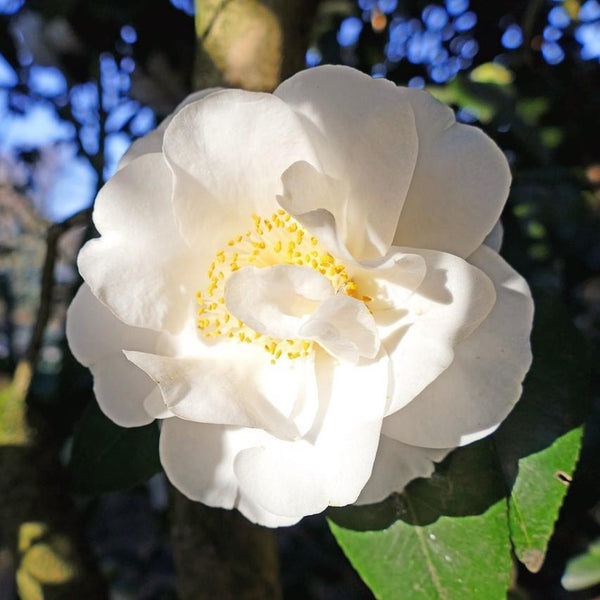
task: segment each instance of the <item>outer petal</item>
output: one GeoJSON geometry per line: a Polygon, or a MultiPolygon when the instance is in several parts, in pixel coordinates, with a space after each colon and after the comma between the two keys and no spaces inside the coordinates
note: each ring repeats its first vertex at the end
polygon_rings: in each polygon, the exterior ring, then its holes
{"type": "Polygon", "coordinates": [[[214,507],[233,508],[238,494],[238,486],[233,471],[233,458],[242,449],[262,442],[268,436],[260,430],[199,423],[174,418],[163,421],[160,439],[160,454],[161,462],[170,481],[187,497],[214,507]]]}
{"type": "MultiPolygon", "coordinates": [[[[495,292],[493,284],[485,273],[458,257],[437,251],[411,249],[410,252],[421,255],[426,263],[426,274],[422,283],[408,300],[402,302],[402,293],[389,310],[379,310],[373,314],[380,328],[380,336],[392,362],[395,384],[389,414],[408,404],[428,385],[450,366],[454,357],[454,347],[473,332],[491,311],[495,301],[495,292]]],[[[392,302],[395,292],[393,279],[388,286],[392,302]]],[[[451,443],[441,447],[452,447],[451,443]]]]}
{"type": "Polygon", "coordinates": [[[167,117],[153,130],[144,136],[135,140],[121,159],[118,166],[118,170],[122,168],[138,157],[147,154],[161,152],[162,148],[164,133],[167,127],[173,119],[173,115],[179,112],[185,106],[197,101],[223,88],[207,88],[207,89],[195,92],[186,97],[175,109],[172,114],[167,117]]]}
{"type": "Polygon", "coordinates": [[[490,138],[477,128],[456,123],[453,112],[427,93],[417,90],[407,90],[414,111],[419,139],[419,153],[410,188],[400,218],[394,240],[396,245],[435,249],[451,253],[466,258],[479,246],[499,218],[508,193],[511,178],[508,164],[503,154],[490,138]]]}
{"type": "Polygon", "coordinates": [[[154,348],[158,335],[153,331],[136,328],[126,325],[117,319],[108,309],[95,298],[87,285],[82,284],[68,310],[66,331],[70,348],[77,360],[90,368],[94,377],[94,391],[100,407],[105,414],[119,425],[128,427],[147,424],[154,419],[144,410],[144,399],[155,387],[147,375],[128,361],[121,351],[125,347],[148,351],[154,348]]]}
{"type": "Polygon", "coordinates": [[[120,319],[131,325],[159,330],[178,331],[188,314],[187,306],[193,301],[197,274],[194,265],[194,256],[190,254],[177,229],[172,212],[170,200],[172,178],[168,168],[160,154],[147,154],[134,161],[114,175],[101,190],[97,198],[94,213],[94,221],[102,236],[87,243],[79,254],[78,261],[79,270],[95,295],[110,307],[120,319]]]}
{"type": "Polygon", "coordinates": [[[531,363],[530,336],[533,314],[533,304],[527,283],[503,259],[489,248],[482,246],[469,258],[470,262],[487,273],[496,286],[497,300],[491,312],[474,333],[455,348],[455,358],[451,366],[406,407],[385,419],[384,426],[385,434],[405,443],[419,446],[443,448],[470,443],[491,433],[509,413],[521,394],[521,383],[531,363]]]}
{"type": "Polygon", "coordinates": [[[240,483],[242,493],[256,504],[273,513],[290,517],[318,513],[329,505],[346,505],[355,501],[370,475],[379,442],[381,418],[385,409],[388,380],[388,362],[383,354],[374,361],[357,366],[342,362],[333,368],[332,359],[320,352],[317,375],[320,391],[321,410],[313,428],[301,441],[291,442],[279,441],[242,451],[235,460],[234,469],[240,483]]]}
{"type": "Polygon", "coordinates": [[[502,246],[503,239],[504,235],[504,229],[501,220],[498,220],[491,231],[486,237],[482,243],[495,251],[499,253],[502,246]]]}
{"type": "Polygon", "coordinates": [[[281,193],[281,174],[293,163],[299,160],[306,160],[318,165],[315,153],[299,119],[285,103],[272,95],[234,90],[224,90],[210,95],[202,101],[186,106],[175,116],[165,132],[163,150],[175,177],[173,200],[181,231],[192,245],[217,249],[229,238],[244,232],[252,212],[265,216],[278,209],[276,195],[281,193]]]}
{"type": "MultiPolygon", "coordinates": [[[[385,255],[391,245],[399,215],[410,184],[417,157],[418,143],[414,115],[406,91],[385,80],[377,80],[348,67],[324,66],[300,72],[280,85],[273,93],[285,101],[303,117],[319,156],[324,173],[348,184],[348,196],[335,199],[337,206],[328,208],[335,218],[351,253],[359,260],[376,258],[385,255]]],[[[306,205],[304,212],[324,206],[316,204],[312,206],[306,205]]]]}
{"type": "Polygon", "coordinates": [[[382,434],[380,441],[373,471],[369,480],[363,489],[356,504],[370,504],[382,501],[394,492],[401,492],[411,480],[421,477],[428,477],[434,472],[434,462],[440,462],[452,449],[442,449],[420,448],[404,444],[382,434]]]}
{"type": "Polygon", "coordinates": [[[260,430],[230,427],[190,422],[179,419],[170,419],[164,422],[161,430],[160,447],[161,462],[170,481],[185,495],[191,499],[214,507],[229,508],[237,508],[250,520],[266,527],[275,527],[292,525],[301,519],[303,515],[298,515],[290,518],[274,514],[257,505],[240,493],[239,486],[233,470],[233,461],[239,451],[269,440],[269,436],[260,430]]]}
{"type": "Polygon", "coordinates": [[[165,406],[171,413],[183,419],[206,423],[262,428],[283,439],[293,439],[299,437],[312,425],[317,408],[317,394],[313,361],[308,359],[298,359],[290,362],[283,360],[271,365],[270,356],[260,347],[233,342],[224,342],[214,346],[206,347],[194,358],[160,356],[137,352],[127,352],[127,357],[150,377],[160,388],[165,406]]]}

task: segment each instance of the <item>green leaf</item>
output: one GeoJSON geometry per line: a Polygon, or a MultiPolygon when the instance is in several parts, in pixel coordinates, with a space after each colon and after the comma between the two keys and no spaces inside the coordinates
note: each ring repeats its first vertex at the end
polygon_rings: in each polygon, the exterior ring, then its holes
{"type": "Polygon", "coordinates": [[[510,416],[492,437],[452,452],[430,479],[413,481],[403,492],[376,506],[330,510],[330,526],[340,545],[353,565],[379,599],[471,600],[506,598],[511,569],[511,543],[517,557],[531,570],[539,570],[581,446],[581,424],[586,414],[588,394],[588,372],[585,348],[566,311],[555,298],[546,294],[536,294],[536,315],[532,339],[534,363],[525,384],[523,396],[510,416]]]}
{"type": "Polygon", "coordinates": [[[155,422],[142,427],[123,428],[115,424],[102,413],[94,401],[87,407],[75,432],[69,468],[74,492],[92,494],[127,488],[144,481],[161,470],[158,452],[159,431],[155,422]]]}
{"type": "Polygon", "coordinates": [[[572,559],[568,563],[564,574],[561,581],[564,588],[570,591],[574,591],[593,586],[600,583],[600,540],[596,540],[588,549],[587,552],[572,559]]]}
{"type": "Polygon", "coordinates": [[[431,479],[412,481],[403,494],[393,496],[376,508],[376,513],[382,520],[387,510],[393,524],[384,530],[360,530],[386,525],[383,519],[379,524],[368,519],[373,507],[352,507],[345,509],[329,509],[330,526],[338,542],[356,569],[377,597],[383,600],[410,599],[445,600],[500,600],[505,599],[510,579],[511,560],[504,489],[497,473],[495,457],[489,441],[485,440],[455,452],[441,464],[431,479]]]}
{"type": "Polygon", "coordinates": [[[536,572],[541,568],[549,540],[578,458],[582,435],[581,424],[587,411],[589,394],[589,371],[585,345],[562,304],[549,294],[536,293],[536,318],[532,339],[534,363],[525,383],[523,396],[513,412],[493,437],[507,486],[511,490],[509,500],[509,521],[512,542],[516,556],[529,570],[536,572]]]}

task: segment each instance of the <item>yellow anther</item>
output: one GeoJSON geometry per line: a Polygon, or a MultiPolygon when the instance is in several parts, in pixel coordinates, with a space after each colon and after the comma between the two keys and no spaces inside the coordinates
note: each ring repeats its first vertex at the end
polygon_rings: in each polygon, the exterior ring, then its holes
{"type": "Polygon", "coordinates": [[[305,340],[277,339],[253,330],[230,313],[225,303],[224,293],[229,275],[252,264],[260,268],[281,264],[305,266],[313,269],[329,279],[334,289],[366,302],[372,299],[367,296],[360,296],[355,282],[349,279],[344,266],[323,248],[316,237],[308,235],[301,225],[282,209],[278,209],[269,220],[252,214],[254,229],[228,240],[223,248],[215,252],[214,260],[208,267],[208,283],[206,289],[196,293],[197,309],[197,326],[206,338],[212,339],[222,337],[249,344],[258,342],[270,356],[274,365],[283,355],[287,361],[306,357],[313,351],[313,342],[305,340]]]}

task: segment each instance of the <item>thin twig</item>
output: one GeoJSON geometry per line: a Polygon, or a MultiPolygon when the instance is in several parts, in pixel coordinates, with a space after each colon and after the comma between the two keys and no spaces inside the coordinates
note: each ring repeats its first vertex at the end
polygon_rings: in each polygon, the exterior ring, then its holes
{"type": "Polygon", "coordinates": [[[41,279],[40,303],[35,324],[24,359],[34,368],[41,347],[46,326],[49,318],[55,282],[54,277],[54,269],[57,257],[58,241],[63,234],[74,226],[89,224],[91,217],[91,208],[80,211],[62,222],[54,224],[48,228],[46,239],[46,251],[41,279]]]}

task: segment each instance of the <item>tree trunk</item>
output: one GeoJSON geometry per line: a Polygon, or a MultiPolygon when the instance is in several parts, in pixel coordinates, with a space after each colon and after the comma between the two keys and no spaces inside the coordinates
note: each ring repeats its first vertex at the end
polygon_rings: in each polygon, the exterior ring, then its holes
{"type": "MultiPolygon", "coordinates": [[[[283,80],[303,68],[308,39],[318,0],[196,0],[196,31],[198,40],[194,81],[196,89],[219,86],[258,91],[271,91],[283,80]]],[[[182,600],[276,600],[281,598],[275,531],[253,525],[237,512],[211,508],[189,500],[172,488],[170,508],[171,534],[178,577],[178,592],[182,600]]]]}
{"type": "Polygon", "coordinates": [[[237,511],[212,508],[191,501],[171,487],[171,533],[178,578],[178,593],[182,600],[277,600],[281,598],[278,570],[278,559],[274,531],[252,524],[237,511]]]}
{"type": "Polygon", "coordinates": [[[280,81],[287,78],[303,68],[310,30],[319,0],[196,0],[196,30],[198,41],[194,82],[196,89],[218,86],[233,87],[257,91],[272,91],[280,81]]]}

